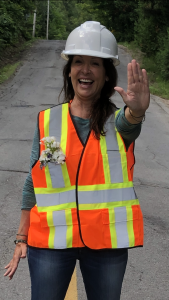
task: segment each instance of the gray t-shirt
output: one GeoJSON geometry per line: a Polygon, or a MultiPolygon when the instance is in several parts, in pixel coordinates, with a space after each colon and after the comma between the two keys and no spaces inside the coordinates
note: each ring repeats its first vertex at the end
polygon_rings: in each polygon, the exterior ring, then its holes
{"type": "MultiPolygon", "coordinates": [[[[32,150],[30,160],[30,170],[25,182],[23,189],[22,205],[21,209],[28,210],[29,210],[36,204],[36,200],[34,192],[33,184],[31,174],[31,170],[33,165],[39,158],[39,133],[38,126],[36,126],[33,142],[32,150]]],[[[133,124],[129,123],[125,117],[125,106],[117,115],[115,121],[115,125],[118,131],[121,135],[122,136],[126,146],[127,149],[131,143],[136,140],[136,139],[139,135],[141,131],[141,123],[137,124],[133,124]]],[[[72,116],[75,125],[79,135],[84,144],[85,142],[87,137],[90,129],[90,120],[88,119],[84,119],[74,116],[72,116]]]]}

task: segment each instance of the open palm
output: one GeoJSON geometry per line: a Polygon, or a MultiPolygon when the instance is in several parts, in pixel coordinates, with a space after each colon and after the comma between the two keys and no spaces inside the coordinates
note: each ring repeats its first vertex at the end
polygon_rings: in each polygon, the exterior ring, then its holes
{"type": "Polygon", "coordinates": [[[122,97],[124,102],[130,109],[136,115],[140,115],[144,114],[147,109],[149,105],[150,100],[150,96],[148,80],[147,73],[145,69],[141,70],[139,64],[135,61],[137,60],[132,60],[132,62],[128,64],[127,71],[128,79],[128,83],[127,92],[126,92],[120,87],[115,87],[115,89],[122,97]]]}

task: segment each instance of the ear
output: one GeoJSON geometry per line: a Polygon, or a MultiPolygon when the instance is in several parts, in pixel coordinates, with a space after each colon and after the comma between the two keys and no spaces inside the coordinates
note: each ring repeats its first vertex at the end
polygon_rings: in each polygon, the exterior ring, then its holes
{"type": "Polygon", "coordinates": [[[69,73],[69,77],[71,77],[71,73],[69,73]]]}
{"type": "Polygon", "coordinates": [[[107,75],[105,81],[109,81],[109,77],[108,79],[107,75]]]}

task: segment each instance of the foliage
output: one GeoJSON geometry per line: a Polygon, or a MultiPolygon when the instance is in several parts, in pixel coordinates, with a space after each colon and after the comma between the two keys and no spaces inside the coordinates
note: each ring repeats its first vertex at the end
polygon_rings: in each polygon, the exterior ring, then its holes
{"type": "Polygon", "coordinates": [[[124,42],[123,44],[126,48],[127,52],[131,55],[133,59],[136,59],[140,64],[141,68],[146,69],[148,73],[149,80],[150,86],[150,92],[155,95],[161,96],[162,98],[169,99],[169,85],[167,80],[164,80],[161,75],[159,71],[159,68],[157,68],[157,60],[155,56],[146,56],[145,53],[142,53],[135,42],[130,43],[124,42]]]}
{"type": "MultiPolygon", "coordinates": [[[[50,0],[49,37],[49,39],[65,40],[71,31],[82,23],[88,20],[95,20],[106,26],[115,36],[118,42],[134,42],[141,50],[144,54],[144,58],[150,59],[154,60],[157,69],[162,79],[169,80],[169,20],[168,16],[169,6],[169,1],[153,0],[65,0],[50,0]]],[[[47,0],[0,0],[0,52],[10,45],[15,46],[21,38],[29,41],[32,37],[33,13],[36,8],[36,37],[46,38],[47,12],[47,0]]]]}
{"type": "Polygon", "coordinates": [[[116,38],[118,42],[123,41],[132,41],[134,36],[134,23],[137,17],[135,9],[136,9],[138,0],[127,0],[129,1],[121,0],[116,0],[112,1],[106,0],[102,1],[96,0],[92,2],[95,4],[99,18],[100,22],[105,25],[108,29],[112,31],[116,38]]]}
{"type": "Polygon", "coordinates": [[[167,80],[169,80],[169,28],[167,28],[167,32],[165,36],[163,36],[160,40],[159,50],[156,55],[157,65],[158,63],[158,68],[160,72],[162,79],[167,80]]]}
{"type": "Polygon", "coordinates": [[[29,20],[28,16],[31,11],[32,10],[34,5],[34,1],[30,1],[26,0],[24,1],[10,0],[1,0],[0,5],[0,47],[2,48],[6,46],[7,45],[16,43],[20,36],[25,37],[23,38],[28,39],[30,38],[30,34],[29,27],[30,27],[29,20]]]}
{"type": "Polygon", "coordinates": [[[135,40],[137,44],[144,53],[149,57],[153,59],[155,65],[158,72],[159,72],[162,79],[169,80],[169,20],[168,16],[169,6],[169,1],[151,0],[148,1],[140,0],[138,2],[138,6],[136,10],[139,19],[135,22],[135,40]]]}
{"type": "Polygon", "coordinates": [[[6,65],[4,68],[0,69],[0,84],[7,80],[16,70],[20,63],[21,62],[18,62],[12,65],[6,65]]]}

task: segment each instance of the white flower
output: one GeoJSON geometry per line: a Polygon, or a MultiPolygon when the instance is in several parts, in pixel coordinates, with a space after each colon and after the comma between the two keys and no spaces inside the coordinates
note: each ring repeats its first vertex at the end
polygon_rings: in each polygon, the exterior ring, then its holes
{"type": "Polygon", "coordinates": [[[65,155],[62,154],[61,156],[60,154],[57,160],[57,161],[59,164],[63,164],[65,160],[65,155]]]}
{"type": "Polygon", "coordinates": [[[54,148],[59,148],[60,147],[60,143],[55,141],[53,142],[51,142],[51,147],[54,148]]]}
{"type": "Polygon", "coordinates": [[[55,161],[57,161],[58,157],[59,156],[57,151],[56,150],[53,154],[53,156],[52,156],[55,161]]]}
{"type": "Polygon", "coordinates": [[[59,148],[60,148],[60,143],[58,142],[56,142],[56,147],[59,148]]]}
{"type": "Polygon", "coordinates": [[[40,168],[46,167],[46,166],[48,162],[52,162],[58,164],[64,164],[65,162],[65,157],[66,157],[62,151],[60,146],[60,142],[57,142],[56,138],[53,136],[51,137],[45,137],[40,140],[40,144],[46,145],[45,146],[46,150],[43,150],[39,159],[41,164],[40,163],[40,168]]]}
{"type": "Polygon", "coordinates": [[[51,143],[52,139],[51,137],[46,137],[46,141],[47,143],[51,143]]]}
{"type": "Polygon", "coordinates": [[[52,153],[52,152],[50,148],[48,148],[44,151],[47,153],[53,154],[52,153]]]}
{"type": "Polygon", "coordinates": [[[56,141],[56,139],[53,135],[51,138],[51,143],[57,142],[56,141]]]}
{"type": "Polygon", "coordinates": [[[46,160],[46,155],[45,151],[42,151],[41,155],[39,159],[41,161],[46,160]]]}

